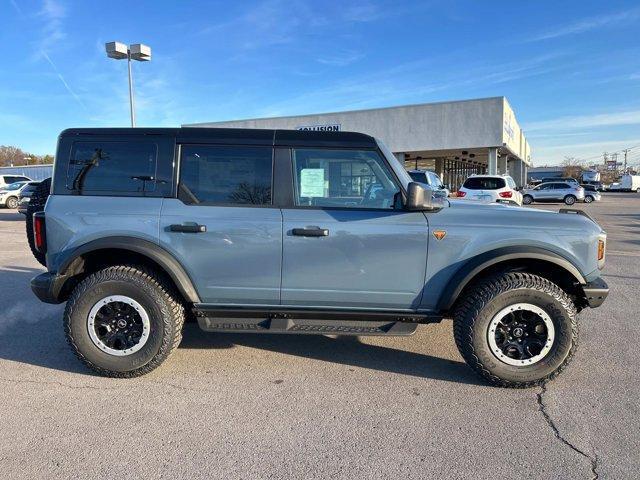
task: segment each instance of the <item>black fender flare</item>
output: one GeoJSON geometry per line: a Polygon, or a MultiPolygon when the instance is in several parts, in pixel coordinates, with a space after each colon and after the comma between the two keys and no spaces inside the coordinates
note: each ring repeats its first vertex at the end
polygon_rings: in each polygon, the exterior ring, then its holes
{"type": "Polygon", "coordinates": [[[530,246],[514,246],[510,247],[504,247],[488,251],[471,258],[464,263],[449,280],[438,301],[438,311],[449,311],[463,290],[476,275],[483,270],[499,263],[513,260],[526,259],[540,260],[552,263],[562,268],[575,279],[577,283],[584,284],[588,283],[581,271],[570,261],[564,257],[552,251],[543,248],[530,246]]]}
{"type": "Polygon", "coordinates": [[[104,249],[117,249],[126,250],[143,255],[159,265],[171,278],[180,292],[186,300],[192,303],[200,303],[200,298],[189,275],[177,259],[165,249],[155,243],[138,237],[114,236],[105,237],[88,242],[74,249],[60,264],[57,274],[65,276],[74,271],[74,262],[85,254],[104,249]]]}

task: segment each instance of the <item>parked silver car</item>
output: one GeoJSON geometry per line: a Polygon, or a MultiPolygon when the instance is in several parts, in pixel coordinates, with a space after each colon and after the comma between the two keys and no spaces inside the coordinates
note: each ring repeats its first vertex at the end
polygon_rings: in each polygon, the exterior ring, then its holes
{"type": "Polygon", "coordinates": [[[584,199],[584,203],[590,203],[596,201],[601,201],[601,193],[597,189],[597,185],[588,184],[584,184],[580,186],[582,186],[585,191],[584,199]]]}
{"type": "Polygon", "coordinates": [[[536,187],[531,189],[527,189],[522,192],[523,196],[523,204],[528,205],[534,202],[563,202],[568,205],[572,205],[577,201],[583,201],[585,197],[585,193],[584,188],[576,184],[564,182],[550,182],[543,183],[536,187]]]}

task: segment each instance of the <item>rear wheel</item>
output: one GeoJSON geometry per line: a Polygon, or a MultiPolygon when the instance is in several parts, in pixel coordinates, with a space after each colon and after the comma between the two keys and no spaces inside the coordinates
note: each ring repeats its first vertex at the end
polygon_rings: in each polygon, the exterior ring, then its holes
{"type": "Polygon", "coordinates": [[[576,201],[576,197],[572,195],[567,195],[564,199],[564,203],[567,205],[573,205],[576,201]]]}
{"type": "Polygon", "coordinates": [[[506,387],[523,388],[542,384],[558,375],[570,360],[577,346],[577,330],[576,309],[568,295],[556,285],[544,278],[532,274],[512,272],[493,277],[467,290],[463,301],[456,309],[454,315],[454,330],[457,346],[465,361],[479,374],[493,384],[506,387]]]}
{"type": "Polygon", "coordinates": [[[6,199],[5,206],[9,209],[16,209],[18,206],[18,201],[17,197],[10,197],[6,199]]]}
{"type": "Polygon", "coordinates": [[[171,284],[160,275],[141,267],[125,266],[112,266],[92,274],[77,285],[67,303],[64,315],[64,324],[67,340],[77,355],[88,367],[104,376],[124,378],[143,375],[158,367],[180,343],[184,318],[184,309],[171,284]]]}
{"type": "Polygon", "coordinates": [[[522,201],[523,204],[528,205],[532,204],[534,199],[533,198],[531,195],[524,195],[522,201]]]}

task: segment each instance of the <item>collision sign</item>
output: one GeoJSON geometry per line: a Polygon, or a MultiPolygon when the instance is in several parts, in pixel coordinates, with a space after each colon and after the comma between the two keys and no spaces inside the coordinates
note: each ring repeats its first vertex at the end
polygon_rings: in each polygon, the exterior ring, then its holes
{"type": "Polygon", "coordinates": [[[341,124],[328,124],[312,125],[300,126],[296,127],[297,130],[308,131],[336,131],[336,132],[341,130],[341,124]]]}

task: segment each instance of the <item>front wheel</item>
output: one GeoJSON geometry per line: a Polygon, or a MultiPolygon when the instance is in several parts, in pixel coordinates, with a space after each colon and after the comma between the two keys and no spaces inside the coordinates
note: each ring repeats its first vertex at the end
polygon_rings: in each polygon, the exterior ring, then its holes
{"type": "Polygon", "coordinates": [[[567,205],[573,205],[576,201],[576,197],[572,195],[567,195],[564,199],[564,203],[567,205]]]}
{"type": "Polygon", "coordinates": [[[533,203],[533,197],[530,195],[524,195],[523,198],[522,203],[525,205],[529,205],[533,203]]]}
{"type": "Polygon", "coordinates": [[[584,203],[592,203],[594,200],[592,196],[585,196],[584,201],[584,203]]]}
{"type": "Polygon", "coordinates": [[[555,284],[544,278],[529,273],[511,272],[490,278],[467,290],[464,299],[454,311],[454,329],[456,344],[465,361],[479,374],[494,385],[515,388],[523,388],[539,385],[557,376],[571,359],[577,346],[578,331],[575,306],[567,294],[555,284]]]}
{"type": "Polygon", "coordinates": [[[6,200],[5,205],[8,209],[16,209],[18,206],[18,199],[15,197],[10,197],[6,200]]]}
{"type": "Polygon", "coordinates": [[[159,366],[180,343],[185,310],[172,286],[163,276],[142,267],[126,266],[112,266],[90,275],[75,287],[65,309],[64,324],[67,340],[79,358],[90,368],[102,375],[122,378],[139,376],[147,373],[159,366]]]}

